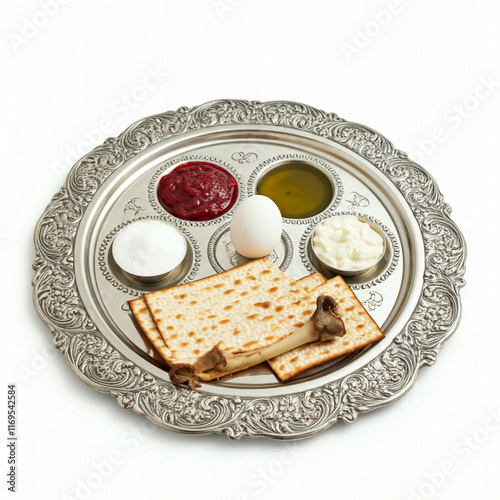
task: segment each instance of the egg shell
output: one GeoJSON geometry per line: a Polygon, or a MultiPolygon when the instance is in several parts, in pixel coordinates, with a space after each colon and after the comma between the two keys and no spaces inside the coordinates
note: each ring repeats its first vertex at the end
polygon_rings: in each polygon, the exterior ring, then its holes
{"type": "Polygon", "coordinates": [[[249,258],[258,258],[263,257],[271,253],[277,245],[281,238],[282,228],[282,219],[280,211],[276,204],[268,197],[261,195],[254,195],[244,200],[237,208],[232,217],[230,229],[230,235],[232,243],[236,251],[242,255],[249,258]]]}

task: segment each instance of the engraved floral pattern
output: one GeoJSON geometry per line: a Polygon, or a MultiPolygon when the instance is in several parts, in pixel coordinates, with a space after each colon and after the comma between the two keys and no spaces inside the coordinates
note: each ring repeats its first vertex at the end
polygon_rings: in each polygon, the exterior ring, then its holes
{"type": "Polygon", "coordinates": [[[347,200],[346,198],[345,202],[349,209],[353,210],[354,209],[365,208],[369,206],[370,205],[370,201],[364,196],[357,192],[353,191],[350,195],[351,199],[347,200]]]}
{"type": "Polygon", "coordinates": [[[258,155],[257,154],[253,152],[249,152],[245,153],[240,151],[241,152],[236,152],[231,155],[231,158],[235,161],[241,164],[254,162],[258,159],[258,155]]]}
{"type": "Polygon", "coordinates": [[[379,292],[371,291],[370,290],[368,298],[362,301],[363,304],[368,311],[373,311],[377,308],[381,306],[383,302],[383,297],[379,292]]]}
{"type": "Polygon", "coordinates": [[[120,405],[145,415],[158,425],[176,431],[194,433],[224,433],[232,439],[251,436],[291,439],[313,435],[340,420],[353,423],[359,414],[387,404],[408,391],[415,380],[421,366],[433,363],[442,344],[455,330],[460,316],[459,290],[464,285],[465,245],[462,235],[449,216],[450,211],[431,176],[378,133],[364,126],[342,120],[337,116],[299,103],[217,100],[190,109],[185,108],[149,117],[134,124],[118,137],[109,139],[84,157],[73,167],[65,184],[52,200],[36,227],[33,287],[36,311],[54,334],[54,345],[61,350],[77,375],[90,386],[115,397],[120,405]],[[161,380],[138,367],[110,345],[92,322],[79,296],[74,274],[74,245],[79,223],[89,203],[105,179],[127,160],[155,143],[184,132],[212,126],[239,123],[282,126],[311,132],[348,148],[373,164],[398,188],[411,208],[422,233],[426,255],[424,283],[419,303],[408,323],[383,352],[365,366],[341,379],[311,391],[263,398],[212,396],[161,380]]]}

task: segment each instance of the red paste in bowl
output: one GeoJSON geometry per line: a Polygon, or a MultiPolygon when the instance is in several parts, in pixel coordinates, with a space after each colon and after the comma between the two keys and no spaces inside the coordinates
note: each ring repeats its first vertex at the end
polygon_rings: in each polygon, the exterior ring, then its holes
{"type": "Polygon", "coordinates": [[[213,219],[226,213],[234,204],[238,195],[238,183],[228,171],[212,163],[195,161],[182,164],[160,179],[157,192],[160,203],[169,213],[181,219],[195,221],[204,221],[213,219]]]}

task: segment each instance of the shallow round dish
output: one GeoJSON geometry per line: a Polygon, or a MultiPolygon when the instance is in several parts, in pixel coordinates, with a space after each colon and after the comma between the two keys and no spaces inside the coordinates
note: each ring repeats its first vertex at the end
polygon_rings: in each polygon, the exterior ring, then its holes
{"type": "Polygon", "coordinates": [[[187,253],[187,243],[183,234],[175,227],[163,221],[155,220],[138,220],[124,227],[117,235],[111,247],[112,259],[128,279],[139,284],[148,284],[160,282],[169,275],[175,273],[183,263],[187,253]]]}
{"type": "Polygon", "coordinates": [[[331,204],[335,195],[333,180],[321,169],[311,163],[300,161],[287,161],[274,166],[264,173],[257,184],[256,193],[270,198],[275,202],[284,218],[299,219],[304,219],[315,216],[326,210],[331,204]]]}
{"type": "Polygon", "coordinates": [[[450,218],[450,210],[432,176],[377,131],[304,104],[285,101],[261,102],[224,99],[143,118],[89,153],[70,170],[67,181],[42,214],[35,231],[33,295],[38,314],[54,335],[54,345],[61,350],[74,373],[92,388],[115,398],[121,406],[135,411],[165,429],[192,434],[223,433],[235,440],[244,436],[289,440],[310,437],[338,422],[353,423],[359,415],[395,402],[412,388],[421,367],[434,363],[443,344],[457,328],[461,312],[459,290],[464,284],[466,249],[462,234],[450,218]],[[379,342],[329,361],[282,384],[265,364],[193,389],[172,384],[167,368],[131,316],[130,301],[141,297],[143,293],[208,277],[243,263],[230,241],[230,218],[237,205],[218,219],[197,222],[178,219],[166,212],[158,202],[156,188],[160,176],[182,163],[191,161],[209,161],[228,169],[239,183],[240,201],[255,194],[256,181],[268,167],[286,161],[304,161],[320,166],[329,175],[335,191],[333,203],[314,218],[283,220],[282,239],[269,258],[294,281],[323,269],[311,251],[311,234],[319,221],[340,212],[361,215],[376,223],[386,233],[386,255],[372,271],[345,280],[386,337],[379,342]],[[180,229],[189,244],[186,258],[177,273],[158,283],[134,285],[114,263],[110,248],[117,235],[135,220],[163,220],[180,229]]]}
{"type": "Polygon", "coordinates": [[[368,272],[374,269],[384,257],[387,249],[387,241],[384,232],[374,223],[360,216],[354,216],[360,221],[369,225],[382,239],[383,245],[383,249],[378,259],[369,265],[359,269],[344,269],[333,266],[320,257],[315,248],[314,239],[317,227],[327,221],[337,217],[342,217],[345,215],[336,215],[324,220],[317,226],[313,232],[311,239],[311,248],[315,258],[329,271],[335,274],[348,277],[360,275],[368,272]]]}

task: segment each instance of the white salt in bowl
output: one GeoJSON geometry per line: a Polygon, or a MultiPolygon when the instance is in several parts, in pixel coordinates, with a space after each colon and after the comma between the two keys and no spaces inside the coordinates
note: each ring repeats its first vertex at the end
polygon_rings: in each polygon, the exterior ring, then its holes
{"type": "Polygon", "coordinates": [[[168,223],[158,220],[140,220],[131,223],[123,228],[118,234],[112,244],[112,256],[115,262],[128,277],[135,281],[143,283],[154,283],[162,280],[177,269],[184,261],[187,251],[187,242],[183,234],[175,227],[168,223]]]}

